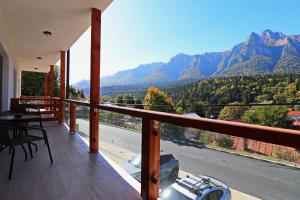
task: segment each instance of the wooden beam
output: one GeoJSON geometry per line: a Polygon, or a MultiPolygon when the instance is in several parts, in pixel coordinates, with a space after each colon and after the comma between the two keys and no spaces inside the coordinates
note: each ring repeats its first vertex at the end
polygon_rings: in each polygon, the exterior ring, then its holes
{"type": "Polygon", "coordinates": [[[143,118],[142,123],[142,154],[141,189],[141,193],[143,200],[155,200],[158,198],[159,194],[160,166],[160,133],[159,122],[151,120],[148,118],[143,118]]]}
{"type": "Polygon", "coordinates": [[[296,130],[258,125],[249,124],[245,123],[228,121],[198,117],[193,117],[189,116],[170,113],[161,112],[145,110],[116,106],[100,104],[98,108],[102,110],[119,113],[141,118],[146,118],[162,122],[179,126],[188,127],[219,133],[233,136],[256,140],[274,144],[282,145],[295,148],[300,149],[300,131],[296,130]]]}
{"type": "Polygon", "coordinates": [[[99,114],[97,106],[100,102],[100,52],[101,30],[101,11],[95,8],[92,8],[91,19],[91,58],[90,81],[90,152],[93,153],[98,152],[99,148],[99,114]]]}
{"type": "Polygon", "coordinates": [[[64,108],[65,90],[65,51],[61,51],[60,54],[60,100],[59,117],[59,123],[64,123],[64,108]]]}
{"type": "Polygon", "coordinates": [[[70,133],[75,133],[76,131],[76,104],[74,103],[70,103],[70,133]]]}
{"type": "Polygon", "coordinates": [[[44,76],[44,96],[48,96],[48,73],[45,73],[44,76]]]}
{"type": "Polygon", "coordinates": [[[50,97],[54,97],[54,65],[50,65],[50,80],[49,91],[50,89],[49,93],[50,97]]]}

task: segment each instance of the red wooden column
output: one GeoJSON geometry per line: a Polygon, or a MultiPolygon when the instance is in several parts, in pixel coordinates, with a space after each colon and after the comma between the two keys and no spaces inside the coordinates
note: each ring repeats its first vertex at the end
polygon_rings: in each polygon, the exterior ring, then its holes
{"type": "Polygon", "coordinates": [[[48,73],[45,73],[44,76],[44,96],[48,96],[48,73]]]}
{"type": "Polygon", "coordinates": [[[99,148],[99,113],[97,108],[96,110],[96,105],[98,105],[100,101],[100,51],[101,29],[101,11],[95,8],[92,8],[91,19],[91,59],[90,82],[90,152],[93,153],[98,152],[99,148]]]}
{"type": "Polygon", "coordinates": [[[54,95],[54,65],[50,65],[50,80],[49,91],[50,89],[49,93],[50,97],[53,97],[54,95]]]}
{"type": "Polygon", "coordinates": [[[61,51],[60,54],[60,98],[59,115],[59,123],[64,123],[64,109],[65,91],[65,51],[61,51]]]}
{"type": "MultiPolygon", "coordinates": [[[[48,97],[48,73],[45,73],[44,76],[44,96],[47,97],[48,97]]],[[[47,106],[49,103],[48,99],[44,100],[45,107],[44,107],[47,111],[49,107],[47,106]]]]}
{"type": "Polygon", "coordinates": [[[76,104],[74,103],[70,103],[70,131],[69,129],[70,133],[75,133],[76,131],[76,104]]]}
{"type": "MultiPolygon", "coordinates": [[[[54,65],[50,65],[50,69],[49,76],[50,74],[49,89],[49,96],[52,97],[54,96],[54,65]]],[[[50,110],[50,111],[54,112],[55,110],[55,112],[54,116],[57,117],[56,111],[53,106],[54,106],[54,102],[50,99],[49,104],[51,104],[49,108],[50,110]]]]}
{"type": "Polygon", "coordinates": [[[160,133],[159,122],[155,121],[145,118],[143,118],[142,123],[142,161],[141,184],[141,193],[143,200],[155,200],[158,198],[159,194],[160,166],[160,133]]]}

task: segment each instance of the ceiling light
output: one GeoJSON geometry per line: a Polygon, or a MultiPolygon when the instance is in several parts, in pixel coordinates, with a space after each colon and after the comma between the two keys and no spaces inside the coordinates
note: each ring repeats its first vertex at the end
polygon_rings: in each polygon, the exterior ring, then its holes
{"type": "Polygon", "coordinates": [[[36,57],[36,59],[41,60],[43,58],[41,57],[36,57]]]}
{"type": "Polygon", "coordinates": [[[49,37],[53,34],[49,31],[43,31],[43,34],[47,37],[49,37]]]}

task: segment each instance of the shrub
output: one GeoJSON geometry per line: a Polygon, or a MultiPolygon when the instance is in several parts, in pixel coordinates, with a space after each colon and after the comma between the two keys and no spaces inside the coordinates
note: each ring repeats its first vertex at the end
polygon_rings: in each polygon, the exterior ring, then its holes
{"type": "Polygon", "coordinates": [[[185,129],[184,127],[176,126],[171,124],[163,123],[161,124],[161,128],[160,130],[161,136],[174,139],[185,139],[184,135],[185,129]]]}
{"type": "Polygon", "coordinates": [[[233,144],[233,139],[231,137],[223,135],[219,135],[215,137],[215,139],[217,146],[224,148],[231,149],[233,144]]]}
{"type": "Polygon", "coordinates": [[[206,131],[202,132],[199,134],[199,139],[202,143],[206,144],[210,144],[214,143],[216,134],[215,133],[205,132],[206,131]]]}
{"type": "Polygon", "coordinates": [[[297,160],[293,154],[293,151],[290,150],[285,148],[279,147],[275,147],[275,149],[273,153],[273,156],[278,159],[285,160],[292,162],[296,161],[297,160]]]}

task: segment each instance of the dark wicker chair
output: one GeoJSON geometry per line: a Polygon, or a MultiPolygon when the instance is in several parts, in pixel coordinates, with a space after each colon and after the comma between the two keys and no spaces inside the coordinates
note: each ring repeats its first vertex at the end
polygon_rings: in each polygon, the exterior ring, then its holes
{"type": "Polygon", "coordinates": [[[25,148],[23,147],[27,144],[31,155],[32,157],[32,150],[30,144],[35,141],[41,140],[45,140],[44,141],[47,146],[51,164],[53,164],[53,161],[51,152],[48,140],[46,131],[42,128],[23,125],[19,125],[3,123],[0,123],[0,143],[1,147],[0,152],[7,147],[8,147],[12,150],[11,157],[10,166],[8,179],[12,179],[12,174],[14,162],[15,151],[15,147],[19,145],[22,147],[25,153],[25,160],[27,160],[27,154],[25,148]],[[16,128],[23,131],[20,132],[23,134],[18,134],[17,136],[13,136],[9,133],[9,129],[10,131],[12,126],[14,130],[16,128]],[[29,133],[32,129],[33,130],[41,131],[42,135],[41,136],[37,136],[36,134],[33,135],[29,133]]]}
{"type": "MultiPolygon", "coordinates": [[[[23,125],[25,125],[29,126],[30,121],[31,122],[38,122],[39,124],[40,125],[32,124],[30,126],[32,127],[36,127],[43,128],[42,118],[41,115],[40,110],[35,108],[34,105],[24,103],[26,104],[18,104],[14,106],[11,112],[16,113],[20,113],[24,115],[26,115],[31,114],[28,111],[28,109],[33,109],[37,111],[37,115],[39,115],[39,118],[29,121],[28,121],[23,125]]],[[[36,151],[39,149],[35,143],[32,143],[30,144],[34,145],[36,151]]]]}
{"type": "MultiPolygon", "coordinates": [[[[35,106],[31,104],[17,104],[19,105],[15,105],[12,111],[12,112],[16,113],[20,113],[24,115],[31,114],[28,111],[28,109],[31,109],[36,110],[37,115],[39,115],[39,118],[38,119],[33,121],[28,121],[31,122],[37,122],[39,123],[39,127],[42,128],[43,128],[42,117],[41,118],[41,113],[39,109],[35,108],[35,106]]],[[[36,125],[31,125],[34,126],[36,125]]]]}

